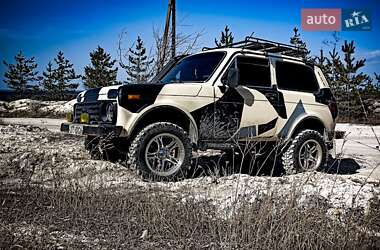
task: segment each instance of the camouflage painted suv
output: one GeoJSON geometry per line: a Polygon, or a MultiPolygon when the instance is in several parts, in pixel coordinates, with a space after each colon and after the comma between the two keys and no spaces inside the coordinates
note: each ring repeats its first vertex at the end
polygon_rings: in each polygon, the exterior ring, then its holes
{"type": "Polygon", "coordinates": [[[126,151],[130,165],[140,170],[143,176],[161,179],[177,179],[185,177],[189,167],[193,150],[219,149],[224,150],[232,148],[242,142],[271,142],[275,145],[281,145],[281,162],[285,170],[289,173],[318,169],[325,164],[329,149],[333,150],[334,131],[337,108],[334,97],[322,72],[318,67],[304,62],[298,55],[304,51],[292,46],[252,37],[248,37],[243,41],[222,48],[204,48],[202,52],[193,55],[174,58],[150,83],[121,85],[88,90],[80,93],[70,122],[62,124],[61,130],[73,134],[103,137],[111,135],[121,139],[117,146],[126,151]]]}

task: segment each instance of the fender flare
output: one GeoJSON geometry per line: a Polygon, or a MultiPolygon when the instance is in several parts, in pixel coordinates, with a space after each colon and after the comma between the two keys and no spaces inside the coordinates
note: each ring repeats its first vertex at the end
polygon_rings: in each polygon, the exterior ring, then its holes
{"type": "MultiPolygon", "coordinates": [[[[324,130],[326,130],[326,124],[317,116],[313,115],[309,115],[305,114],[305,115],[299,117],[294,121],[289,130],[286,136],[284,137],[286,141],[287,140],[290,139],[294,134],[299,126],[300,126],[300,124],[308,120],[316,120],[321,124],[323,125],[324,130]]],[[[323,134],[322,135],[323,137],[323,134]]]]}
{"type": "Polygon", "coordinates": [[[141,120],[144,118],[152,112],[157,110],[158,109],[171,109],[184,115],[188,118],[190,122],[189,127],[189,131],[187,131],[191,140],[191,142],[197,144],[198,140],[198,128],[196,123],[194,119],[190,113],[185,109],[180,106],[176,106],[167,104],[160,104],[158,105],[151,105],[145,108],[141,111],[139,113],[139,117],[135,120],[131,126],[131,131],[135,131],[134,130],[141,120]]]}

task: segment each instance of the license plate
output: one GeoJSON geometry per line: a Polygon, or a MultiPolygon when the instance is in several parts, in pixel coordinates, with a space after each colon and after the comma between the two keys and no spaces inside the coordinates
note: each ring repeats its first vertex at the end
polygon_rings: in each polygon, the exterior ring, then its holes
{"type": "Polygon", "coordinates": [[[83,133],[83,125],[75,124],[71,124],[69,127],[69,133],[71,134],[78,135],[82,135],[83,133]]]}

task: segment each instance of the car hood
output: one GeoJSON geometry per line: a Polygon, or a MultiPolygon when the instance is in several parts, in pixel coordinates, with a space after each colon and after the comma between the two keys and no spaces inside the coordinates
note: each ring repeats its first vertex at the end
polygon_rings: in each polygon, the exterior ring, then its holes
{"type": "Polygon", "coordinates": [[[80,92],[77,98],[77,101],[82,102],[94,102],[102,100],[115,100],[117,97],[118,88],[123,85],[119,84],[121,85],[115,85],[104,87],[91,89],[80,92]]]}
{"type": "Polygon", "coordinates": [[[202,85],[198,83],[172,83],[168,84],[154,83],[143,83],[139,84],[114,85],[100,88],[96,88],[88,90],[82,92],[78,95],[78,99],[82,102],[91,102],[105,100],[116,100],[119,90],[121,89],[123,93],[151,95],[155,96],[159,95],[190,96],[197,96],[201,89],[202,85]]]}
{"type": "Polygon", "coordinates": [[[122,89],[123,92],[128,92],[132,94],[137,94],[148,95],[152,94],[157,95],[190,96],[197,96],[203,86],[199,83],[173,83],[167,84],[153,83],[155,84],[149,83],[145,83],[143,84],[130,84],[121,86],[119,89],[122,89]]]}

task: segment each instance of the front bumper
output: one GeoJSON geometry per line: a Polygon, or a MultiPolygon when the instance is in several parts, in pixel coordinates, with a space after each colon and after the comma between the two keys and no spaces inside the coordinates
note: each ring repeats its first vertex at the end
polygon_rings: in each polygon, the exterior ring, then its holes
{"type": "Polygon", "coordinates": [[[110,125],[106,124],[96,125],[81,124],[75,123],[62,123],[61,126],[60,131],[65,132],[76,135],[93,135],[104,136],[109,135],[111,134],[115,136],[119,136],[122,130],[121,126],[110,125]]]}

